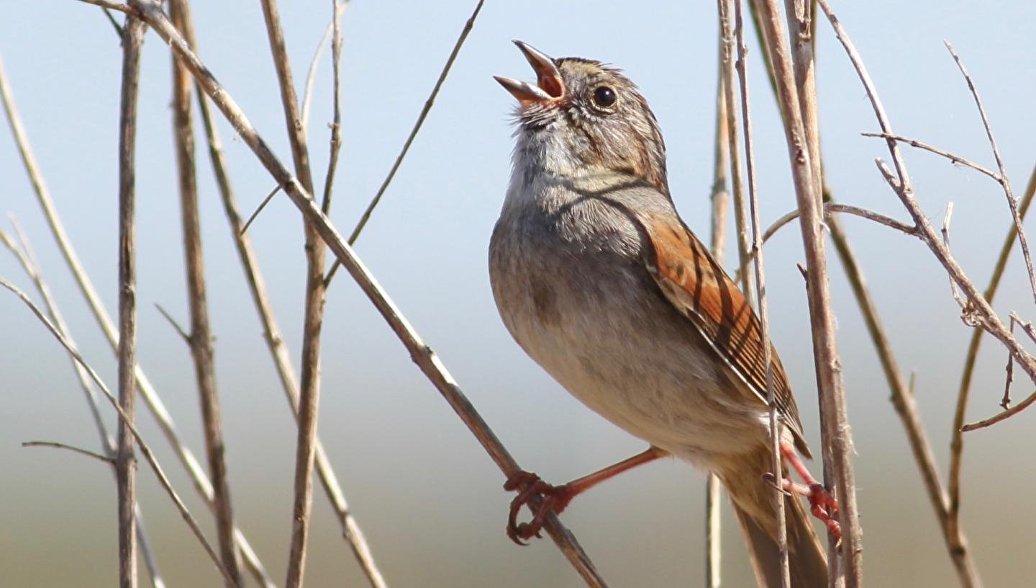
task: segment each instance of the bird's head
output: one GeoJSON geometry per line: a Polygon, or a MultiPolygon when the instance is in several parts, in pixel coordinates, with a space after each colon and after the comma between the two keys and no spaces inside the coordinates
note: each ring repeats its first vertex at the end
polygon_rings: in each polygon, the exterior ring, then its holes
{"type": "Polygon", "coordinates": [[[592,60],[580,58],[552,58],[520,41],[515,41],[537,75],[535,84],[498,76],[494,78],[519,101],[516,114],[518,145],[516,149],[516,162],[527,157],[536,158],[538,164],[551,173],[566,175],[607,171],[627,174],[647,182],[668,195],[665,160],[665,145],[654,114],[634,84],[617,69],[592,60]]]}

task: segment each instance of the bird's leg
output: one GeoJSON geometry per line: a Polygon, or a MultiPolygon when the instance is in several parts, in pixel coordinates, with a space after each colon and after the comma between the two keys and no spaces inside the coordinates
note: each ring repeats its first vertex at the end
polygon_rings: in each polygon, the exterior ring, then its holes
{"type": "Polygon", "coordinates": [[[780,446],[781,452],[786,461],[797,473],[805,484],[798,484],[786,478],[782,481],[782,489],[790,493],[803,495],[808,498],[812,514],[827,526],[829,533],[839,541],[841,537],[840,525],[837,520],[839,509],[837,501],[827,488],[812,476],[792,446],[782,442],[780,446]]]}
{"type": "Polygon", "coordinates": [[[668,455],[666,451],[652,446],[643,452],[627,459],[562,485],[556,486],[546,483],[533,473],[521,471],[510,477],[504,484],[504,489],[508,491],[518,490],[518,494],[511,502],[507,527],[507,534],[516,544],[525,545],[525,541],[533,537],[540,537],[540,531],[546,518],[550,513],[559,514],[565,509],[574,497],[610,478],[638,466],[668,455]],[[523,505],[529,505],[534,514],[528,522],[517,523],[517,517],[523,505]],[[539,497],[539,505],[530,504],[539,497]]]}

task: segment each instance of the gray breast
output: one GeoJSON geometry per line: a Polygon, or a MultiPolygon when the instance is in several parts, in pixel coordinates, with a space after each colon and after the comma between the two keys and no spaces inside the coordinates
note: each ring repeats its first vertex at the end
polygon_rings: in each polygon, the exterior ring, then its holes
{"type": "Polygon", "coordinates": [[[490,249],[490,277],[498,308],[508,330],[527,353],[584,404],[638,437],[695,461],[701,454],[736,449],[718,429],[730,424],[734,437],[756,440],[744,430],[758,431],[761,422],[754,412],[737,415],[744,408],[724,402],[730,381],[701,337],[665,299],[642,264],[643,230],[622,200],[567,193],[506,206],[493,233],[490,249]]]}

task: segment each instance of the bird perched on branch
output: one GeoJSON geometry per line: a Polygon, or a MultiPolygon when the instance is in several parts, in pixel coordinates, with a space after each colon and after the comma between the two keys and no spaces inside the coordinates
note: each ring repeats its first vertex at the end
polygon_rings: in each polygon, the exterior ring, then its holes
{"type": "Polygon", "coordinates": [[[651,445],[644,453],[563,486],[551,486],[528,472],[509,479],[505,488],[519,492],[512,505],[507,534],[518,543],[537,535],[547,512],[560,512],[576,494],[613,475],[664,455],[673,455],[716,474],[728,492],[747,541],[760,585],[775,586],[779,583],[775,482],[788,492],[784,497],[792,587],[809,588],[827,585],[827,561],[796,491],[808,495],[812,510],[837,536],[837,506],[830,494],[808,474],[798,455],[810,456],[786,374],[774,350],[771,365],[781,432],[782,473],[772,473],[764,348],[759,321],[744,296],[677,214],[668,189],[664,142],[654,115],[634,84],[614,68],[583,58],[553,59],[523,43],[515,41],[537,75],[535,84],[497,76],[496,80],[518,100],[512,176],[490,246],[490,275],[495,299],[505,326],[523,349],[574,396],[603,417],[651,445]],[[518,511],[536,495],[543,500],[530,521],[517,523],[518,511]],[[790,465],[807,484],[793,483],[787,476],[790,465]]]}

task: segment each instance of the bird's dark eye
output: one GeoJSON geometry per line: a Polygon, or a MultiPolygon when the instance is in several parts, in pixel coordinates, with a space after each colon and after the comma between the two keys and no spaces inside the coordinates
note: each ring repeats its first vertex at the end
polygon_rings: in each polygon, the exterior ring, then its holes
{"type": "Polygon", "coordinates": [[[592,100],[595,106],[602,109],[607,109],[611,107],[616,103],[617,97],[615,92],[611,87],[605,86],[599,86],[593,91],[592,100]]]}

